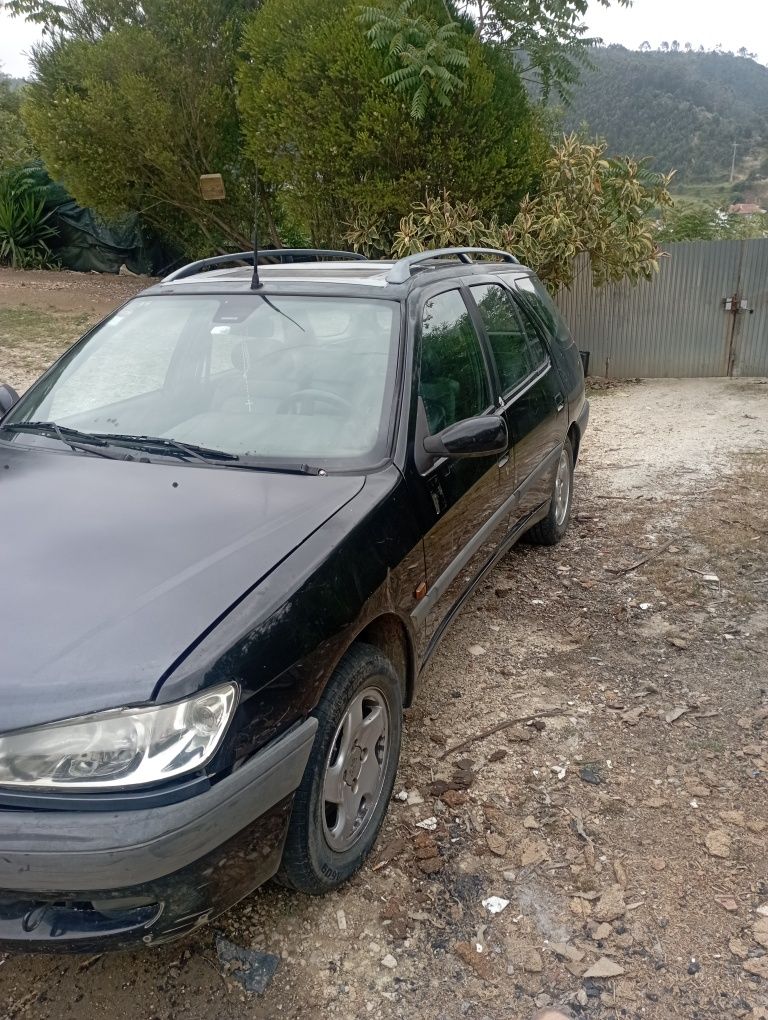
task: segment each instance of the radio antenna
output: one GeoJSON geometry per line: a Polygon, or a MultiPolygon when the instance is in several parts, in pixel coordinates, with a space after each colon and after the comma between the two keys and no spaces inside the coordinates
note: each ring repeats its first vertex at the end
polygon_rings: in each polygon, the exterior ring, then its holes
{"type": "Polygon", "coordinates": [[[259,249],[258,226],[259,202],[259,184],[258,169],[257,167],[255,179],[255,197],[253,234],[254,238],[254,249],[253,274],[251,284],[251,290],[259,290],[263,285],[260,280],[259,273],[259,249]]]}

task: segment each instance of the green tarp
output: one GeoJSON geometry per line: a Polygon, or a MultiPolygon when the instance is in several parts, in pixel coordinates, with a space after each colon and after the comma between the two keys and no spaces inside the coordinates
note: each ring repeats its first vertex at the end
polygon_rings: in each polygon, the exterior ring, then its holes
{"type": "Polygon", "coordinates": [[[78,205],[61,185],[53,182],[41,166],[34,171],[41,191],[45,195],[46,208],[54,212],[51,221],[58,235],[49,243],[56,258],[64,268],[86,272],[117,273],[124,264],[131,272],[144,275],[157,275],[163,273],[178,260],[178,253],[173,253],[143,227],[138,214],[129,214],[116,221],[107,222],[91,210],[78,205]]]}

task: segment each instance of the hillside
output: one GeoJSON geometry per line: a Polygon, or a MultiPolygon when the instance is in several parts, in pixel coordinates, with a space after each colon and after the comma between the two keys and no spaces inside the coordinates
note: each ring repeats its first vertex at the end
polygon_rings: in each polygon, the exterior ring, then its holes
{"type": "Polygon", "coordinates": [[[734,142],[737,146],[737,179],[768,177],[768,69],[751,59],[718,52],[689,52],[631,51],[617,45],[595,49],[591,55],[597,69],[586,73],[565,114],[565,129],[574,131],[586,124],[591,132],[606,138],[613,152],[652,157],[654,169],[678,169],[678,185],[729,180],[734,142]]]}

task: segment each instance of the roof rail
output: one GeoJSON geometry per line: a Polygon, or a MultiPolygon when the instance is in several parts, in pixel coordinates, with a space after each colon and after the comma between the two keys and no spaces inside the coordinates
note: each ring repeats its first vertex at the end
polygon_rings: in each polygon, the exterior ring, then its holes
{"type": "Polygon", "coordinates": [[[398,260],[386,277],[388,283],[404,283],[408,281],[411,275],[411,270],[420,263],[445,256],[455,256],[462,262],[466,264],[473,264],[473,259],[469,256],[481,254],[498,256],[504,262],[517,264],[518,260],[514,256],[507,252],[495,249],[478,247],[454,247],[421,252],[398,260]]]}
{"type": "MultiPolygon", "coordinates": [[[[272,259],[279,263],[299,261],[319,261],[323,259],[344,260],[367,260],[365,256],[358,253],[318,249],[263,249],[259,251],[259,264],[269,264],[272,259]]],[[[163,279],[163,283],[172,282],[190,277],[217,266],[243,262],[254,265],[254,251],[245,252],[226,254],[192,262],[175,271],[163,279]]]]}

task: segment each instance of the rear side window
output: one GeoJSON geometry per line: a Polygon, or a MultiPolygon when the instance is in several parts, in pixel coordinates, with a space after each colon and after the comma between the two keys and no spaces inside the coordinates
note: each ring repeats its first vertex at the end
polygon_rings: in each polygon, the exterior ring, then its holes
{"type": "Polygon", "coordinates": [[[564,346],[569,346],[573,341],[568,327],[556,305],[544,286],[537,278],[525,276],[514,278],[514,285],[525,305],[536,315],[546,328],[549,334],[554,337],[564,346]]]}
{"type": "Polygon", "coordinates": [[[548,362],[549,356],[546,346],[539,332],[540,328],[532,317],[523,309],[519,309],[519,313],[527,339],[529,354],[534,370],[538,370],[548,362]]]}
{"type": "Polygon", "coordinates": [[[499,284],[484,284],[471,287],[471,292],[477,306],[492,349],[499,374],[503,394],[509,393],[532,372],[538,355],[534,357],[530,347],[526,330],[510,294],[499,284]]]}
{"type": "Polygon", "coordinates": [[[483,413],[490,405],[486,372],[479,341],[461,293],[456,289],[436,296],[426,303],[423,313],[419,393],[423,401],[430,433],[434,434],[454,423],[483,413]]]}

